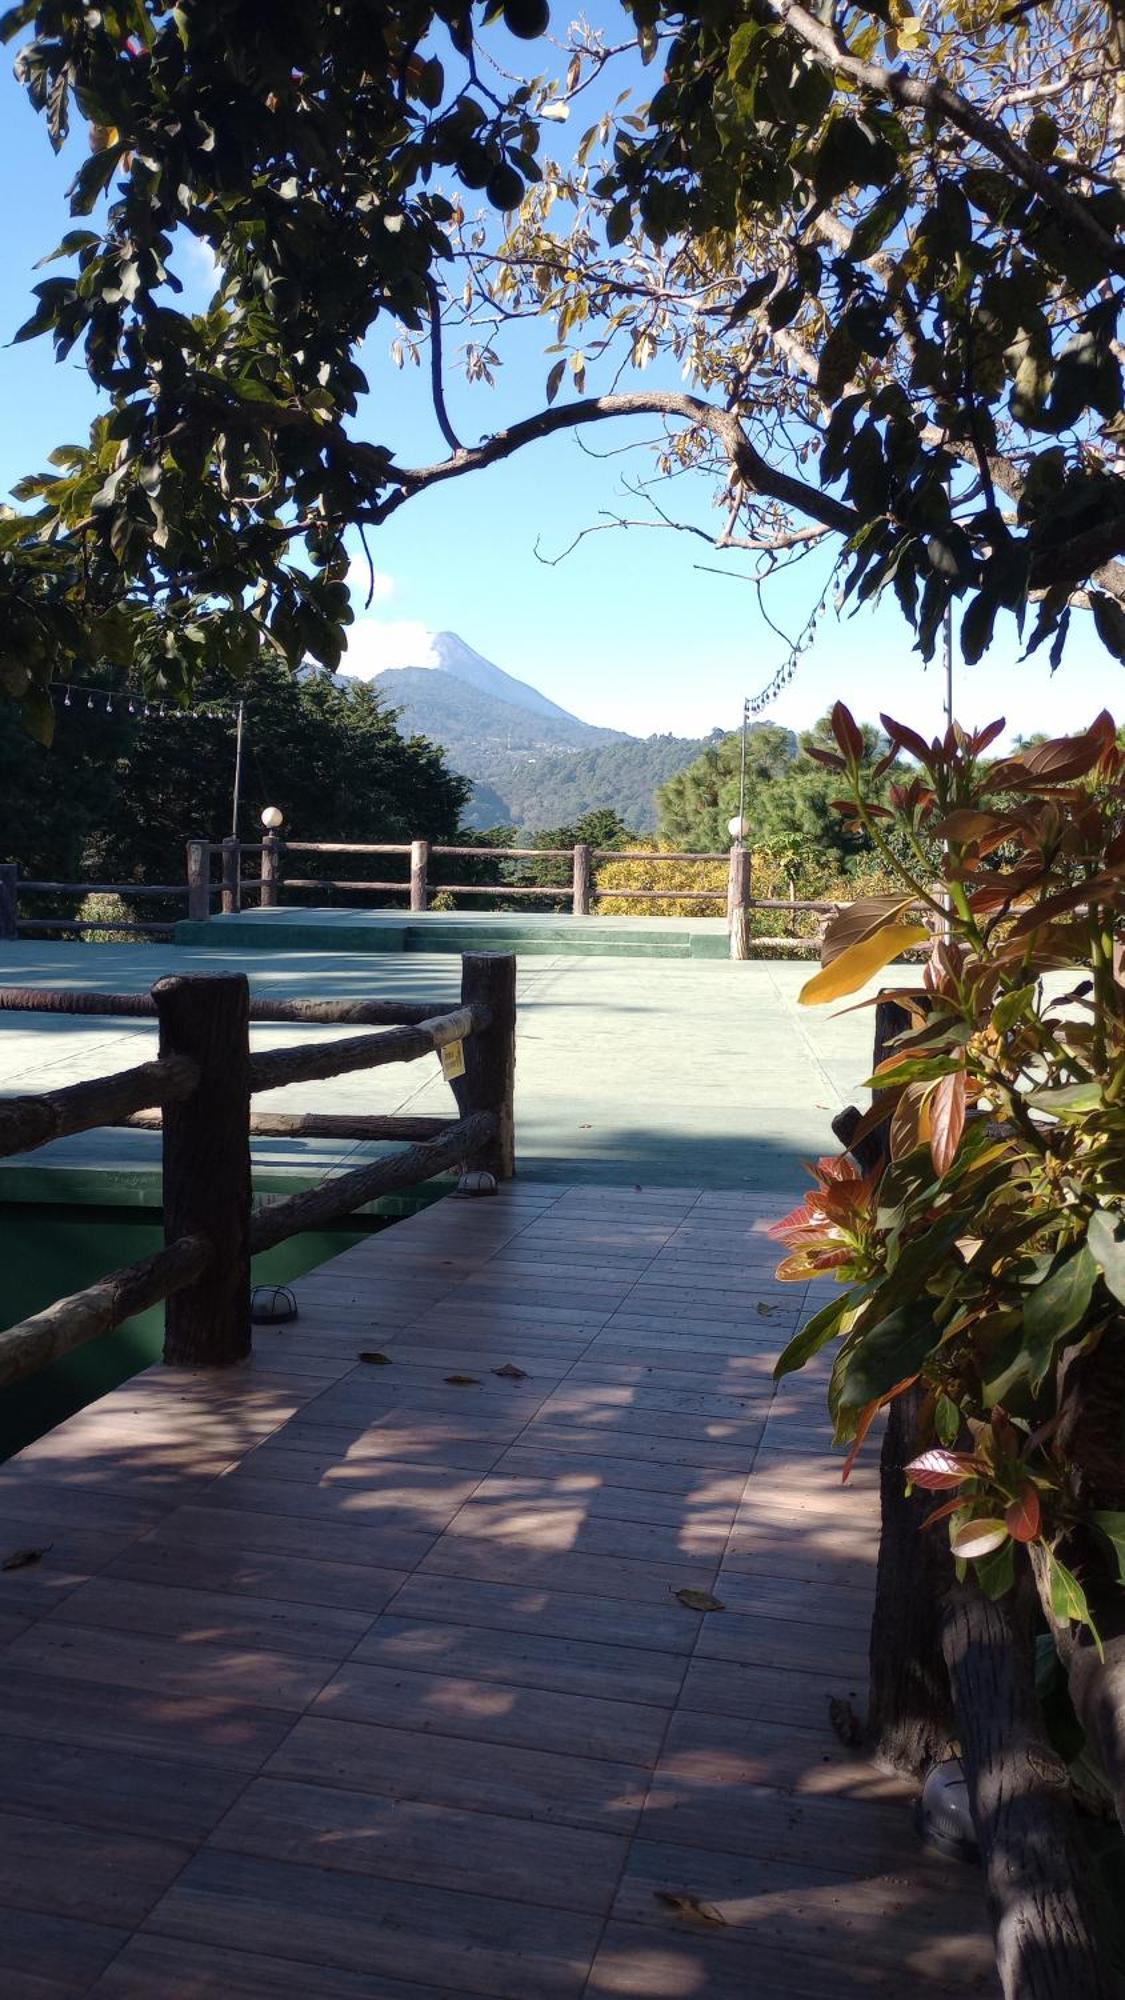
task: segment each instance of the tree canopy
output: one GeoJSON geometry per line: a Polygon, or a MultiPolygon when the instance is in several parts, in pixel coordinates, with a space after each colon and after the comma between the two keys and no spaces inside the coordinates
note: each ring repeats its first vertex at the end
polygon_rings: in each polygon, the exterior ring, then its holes
{"type": "Polygon", "coordinates": [[[699,466],[711,474],[721,524],[675,523],[772,564],[823,545],[844,563],[846,593],[860,602],[892,587],[925,655],[954,600],[965,658],[980,658],[1003,611],[1060,657],[1072,604],[1087,605],[1110,652],[1125,657],[1125,487],[1117,454],[1125,426],[1118,324],[1125,267],[1125,21],[1115,0],[995,7],[955,0],[919,16],[898,0],[811,10],[796,0],[629,0],[617,39],[580,28],[559,80],[515,79],[497,96],[476,58],[496,15],[529,40],[547,27],[543,0],[509,0],[475,20],[466,0],[157,6],[154,0],[20,0],[0,22],[56,147],[76,111],[92,145],[70,192],[74,220],[20,337],[49,336],[61,357],[77,346],[108,407],[85,444],[66,446],[16,490],[21,510],[0,521],[0,682],[47,731],[46,683],[66,657],[112,656],[174,693],[220,661],[235,670],[263,649],[337,665],[349,614],[344,533],[377,527],[408,499],[561,430],[641,414],[659,420],[658,473],[699,466]],[[556,339],[544,406],[471,445],[455,437],[443,395],[443,327],[469,328],[468,366],[480,374],[511,317],[547,314],[556,339]],[[429,358],[430,391],[448,455],[429,466],[399,462],[387,399],[369,402],[356,351],[379,321],[429,358]],[[651,104],[609,110],[567,159],[544,159],[540,118],[558,119],[638,43],[653,79],[651,104]],[[207,311],[180,310],[176,266],[187,235],[214,254],[218,289],[207,311]],[[619,378],[675,359],[681,385],[619,388],[619,378]]]}

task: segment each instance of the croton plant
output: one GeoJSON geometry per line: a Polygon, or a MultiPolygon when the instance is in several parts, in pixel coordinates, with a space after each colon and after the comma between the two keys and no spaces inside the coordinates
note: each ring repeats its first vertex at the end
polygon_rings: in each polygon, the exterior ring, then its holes
{"type": "Polygon", "coordinates": [[[1125,991],[1114,975],[1115,930],[1125,911],[1125,759],[1112,718],[1103,712],[1084,734],[1039,744],[999,760],[987,756],[1004,723],[971,733],[955,725],[935,742],[884,716],[892,759],[906,751],[919,768],[879,804],[860,729],[841,703],[832,714],[837,751],[812,751],[840,774],[840,810],[864,828],[902,890],[852,903],[827,928],[820,971],[801,992],[806,1005],[851,995],[909,947],[930,945],[922,979],[886,992],[908,1020],[869,1079],[874,1101],[850,1143],[881,1130],[884,1161],[865,1172],[847,1155],[818,1162],[812,1192],[773,1229],[789,1250],[778,1275],[802,1281],[832,1275],[843,1287],[792,1340],[777,1365],[781,1376],[837,1342],[828,1394],[838,1442],[850,1446],[845,1475],[879,1409],[917,1385],[922,1415],[909,1480],[940,1495],[929,1520],[947,1522],[953,1551],[993,1596],[1012,1585],[1018,1544],[1026,1544],[1052,1618],[1094,1624],[1075,1548],[1125,1575],[1125,991]]]}

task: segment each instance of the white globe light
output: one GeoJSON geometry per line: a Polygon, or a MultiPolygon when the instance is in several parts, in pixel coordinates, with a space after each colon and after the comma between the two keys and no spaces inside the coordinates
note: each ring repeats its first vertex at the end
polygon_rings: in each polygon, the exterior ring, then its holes
{"type": "Polygon", "coordinates": [[[733,841],[742,841],[747,837],[750,831],[750,823],[748,819],[736,815],[729,820],[728,825],[729,833],[733,841]]]}
{"type": "Polygon", "coordinates": [[[261,822],[263,826],[272,831],[280,827],[283,823],[284,816],[281,810],[275,806],[268,806],[261,812],[261,822]]]}

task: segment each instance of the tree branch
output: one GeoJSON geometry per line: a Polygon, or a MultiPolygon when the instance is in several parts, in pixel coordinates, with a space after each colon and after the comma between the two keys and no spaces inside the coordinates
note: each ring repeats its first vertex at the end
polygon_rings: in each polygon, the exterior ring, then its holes
{"type": "Polygon", "coordinates": [[[917,109],[948,122],[1000,160],[1027,187],[1034,191],[1071,229],[1082,235],[1101,259],[1116,272],[1125,275],[1125,250],[1102,228],[1082,202],[1058,184],[1049,171],[999,125],[943,81],[923,82],[898,69],[893,71],[853,56],[836,32],[816,18],[797,0],[764,0],[770,12],[833,69],[897,105],[917,109]]]}

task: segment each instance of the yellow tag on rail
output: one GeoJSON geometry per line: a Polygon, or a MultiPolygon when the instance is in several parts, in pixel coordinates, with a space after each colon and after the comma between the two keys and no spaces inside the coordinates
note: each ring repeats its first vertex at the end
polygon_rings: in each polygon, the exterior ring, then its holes
{"type": "Polygon", "coordinates": [[[450,1082],[465,1075],[466,1071],[463,1042],[459,1040],[444,1045],[440,1051],[441,1068],[445,1080],[450,1082]]]}

